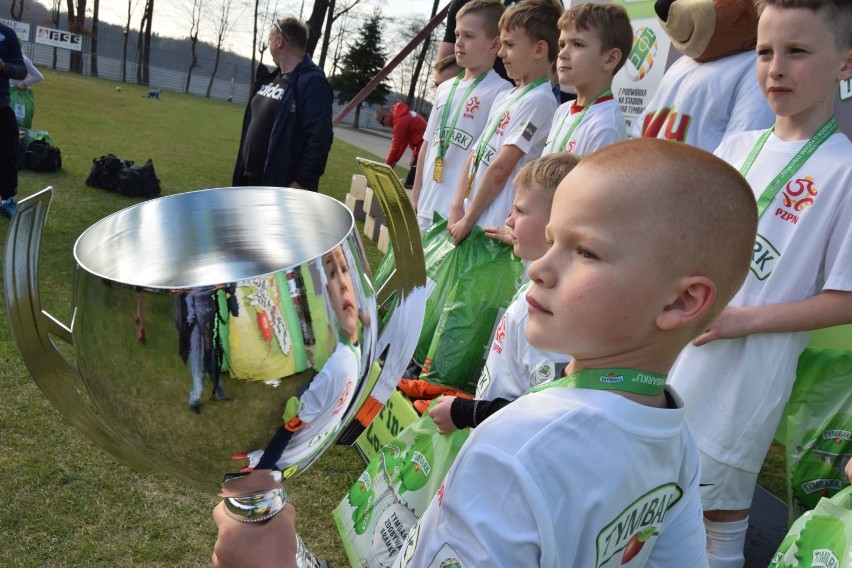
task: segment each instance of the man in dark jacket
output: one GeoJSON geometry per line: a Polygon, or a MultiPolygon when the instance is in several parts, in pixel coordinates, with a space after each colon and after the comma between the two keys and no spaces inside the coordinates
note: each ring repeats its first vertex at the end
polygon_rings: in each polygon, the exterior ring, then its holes
{"type": "Polygon", "coordinates": [[[16,206],[13,198],[17,191],[17,167],[18,123],[14,112],[10,104],[10,90],[9,79],[24,79],[27,73],[18,39],[14,30],[6,25],[0,24],[0,214],[10,218],[15,214],[16,206]]]}
{"type": "Polygon", "coordinates": [[[305,49],[308,36],[308,27],[296,18],[287,17],[280,20],[275,20],[269,34],[269,52],[277,67],[270,72],[263,66],[259,66],[251,98],[246,108],[239,151],[233,178],[233,186],[257,185],[301,188],[317,191],[319,180],[324,171],[333,140],[332,119],[333,92],[323,72],[312,62],[305,49]]]}

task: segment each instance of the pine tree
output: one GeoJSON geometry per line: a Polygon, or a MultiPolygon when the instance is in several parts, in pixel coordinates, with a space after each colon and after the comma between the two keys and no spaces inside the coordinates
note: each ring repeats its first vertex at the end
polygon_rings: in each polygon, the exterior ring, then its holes
{"type": "MultiPolygon", "coordinates": [[[[338,101],[344,103],[353,99],[373,78],[384,67],[387,55],[382,44],[380,18],[380,13],[376,12],[371,16],[362,29],[359,37],[343,58],[343,72],[330,78],[331,85],[337,92],[338,101]]],[[[371,104],[384,104],[390,91],[388,87],[383,81],[368,95],[364,102],[371,104]]],[[[359,127],[361,104],[355,108],[355,128],[359,127]]]]}

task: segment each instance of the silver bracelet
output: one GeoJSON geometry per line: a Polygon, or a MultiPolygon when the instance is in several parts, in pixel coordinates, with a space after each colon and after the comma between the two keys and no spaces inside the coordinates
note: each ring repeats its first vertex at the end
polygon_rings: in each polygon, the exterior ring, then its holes
{"type": "Polygon", "coordinates": [[[224,499],[225,510],[229,517],[239,522],[252,523],[259,523],[267,521],[280,512],[287,500],[283,486],[271,490],[238,497],[228,497],[224,499]]]}

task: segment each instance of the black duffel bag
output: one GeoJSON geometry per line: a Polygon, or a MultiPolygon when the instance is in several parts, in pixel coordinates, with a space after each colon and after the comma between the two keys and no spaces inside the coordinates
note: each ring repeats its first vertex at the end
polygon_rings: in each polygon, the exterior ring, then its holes
{"type": "Polygon", "coordinates": [[[60,149],[46,141],[41,139],[36,139],[29,143],[27,147],[25,161],[27,169],[35,171],[50,172],[61,169],[62,162],[60,149]]]}

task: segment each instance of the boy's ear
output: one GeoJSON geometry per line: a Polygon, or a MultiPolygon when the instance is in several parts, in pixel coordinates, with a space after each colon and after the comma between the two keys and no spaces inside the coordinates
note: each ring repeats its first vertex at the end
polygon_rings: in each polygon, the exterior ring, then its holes
{"type": "Polygon", "coordinates": [[[677,291],[677,295],[658,315],[656,321],[658,328],[666,330],[672,330],[690,326],[709,311],[716,299],[716,285],[710,278],[703,276],[691,276],[680,281],[677,291]]]}
{"type": "Polygon", "coordinates": [[[623,55],[620,49],[616,48],[612,48],[607,55],[607,57],[604,62],[604,70],[611,72],[621,60],[623,55]]]}
{"type": "Polygon", "coordinates": [[[844,81],[852,77],[852,46],[846,50],[846,54],[843,67],[841,69],[839,77],[839,81],[844,81]]]}
{"type": "Polygon", "coordinates": [[[501,47],[501,42],[499,34],[492,39],[492,43],[489,49],[489,51],[496,55],[499,51],[501,47]]]}
{"type": "Polygon", "coordinates": [[[542,58],[546,59],[550,62],[549,55],[549,50],[547,41],[543,40],[538,40],[536,43],[536,48],[534,54],[536,58],[542,58]]]}

